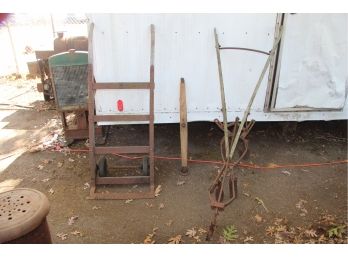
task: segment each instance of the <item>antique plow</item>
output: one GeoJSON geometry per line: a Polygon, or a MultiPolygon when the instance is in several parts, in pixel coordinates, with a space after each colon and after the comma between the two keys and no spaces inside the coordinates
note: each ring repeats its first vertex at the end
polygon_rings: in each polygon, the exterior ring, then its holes
{"type": "Polygon", "coordinates": [[[224,132],[224,137],[220,143],[222,157],[224,164],[209,189],[209,195],[211,207],[214,211],[214,212],[206,239],[206,240],[210,240],[215,230],[219,213],[237,197],[237,178],[234,173],[234,167],[238,164],[248,151],[248,141],[246,138],[255,122],[254,120],[248,122],[247,120],[252,105],[260,86],[271,60],[277,50],[282,34],[282,28],[280,28],[279,36],[276,38],[270,53],[253,49],[237,47],[221,47],[219,43],[217,32],[214,28],[216,52],[219,72],[220,89],[222,106],[223,120],[223,125],[217,119],[215,122],[224,132]],[[221,63],[220,50],[242,50],[251,51],[268,55],[268,57],[246,108],[242,120],[239,122],[238,116],[235,120],[234,124],[228,124],[224,86],[221,63]],[[237,160],[234,163],[232,159],[233,157],[239,140],[243,141],[244,149],[237,160]],[[229,194],[228,198],[225,197],[224,188],[228,188],[229,194]],[[228,130],[233,126],[232,131],[228,130]]]}

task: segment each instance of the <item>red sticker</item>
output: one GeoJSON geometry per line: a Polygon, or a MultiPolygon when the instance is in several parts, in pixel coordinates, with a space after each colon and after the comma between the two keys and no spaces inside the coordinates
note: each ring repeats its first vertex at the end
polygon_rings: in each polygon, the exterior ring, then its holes
{"type": "Polygon", "coordinates": [[[122,100],[118,100],[117,103],[118,112],[119,111],[123,111],[123,101],[122,100]]]}

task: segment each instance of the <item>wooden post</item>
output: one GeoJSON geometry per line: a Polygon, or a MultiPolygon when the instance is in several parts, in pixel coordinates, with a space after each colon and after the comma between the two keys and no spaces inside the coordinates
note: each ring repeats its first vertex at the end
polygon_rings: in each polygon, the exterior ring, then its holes
{"type": "Polygon", "coordinates": [[[180,83],[180,96],[179,100],[180,102],[180,131],[181,151],[181,161],[182,165],[181,170],[181,174],[186,175],[187,175],[188,171],[187,161],[188,153],[188,136],[187,119],[187,115],[186,94],[186,88],[184,78],[181,78],[180,83]]]}

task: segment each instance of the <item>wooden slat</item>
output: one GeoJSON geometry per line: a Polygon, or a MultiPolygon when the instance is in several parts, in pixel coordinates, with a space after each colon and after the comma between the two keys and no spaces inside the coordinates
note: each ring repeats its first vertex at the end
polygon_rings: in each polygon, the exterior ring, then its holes
{"type": "Polygon", "coordinates": [[[113,83],[94,83],[93,88],[93,89],[97,90],[98,89],[149,89],[150,87],[150,83],[148,82],[117,82],[113,83]]]}
{"type": "Polygon", "coordinates": [[[101,122],[106,121],[104,122],[121,121],[149,121],[150,117],[149,115],[98,115],[93,117],[95,122],[101,122]]]}
{"type": "Polygon", "coordinates": [[[99,185],[109,185],[113,184],[115,185],[132,184],[145,184],[150,182],[150,177],[148,176],[128,176],[124,177],[96,177],[96,184],[99,185]]]}
{"type": "Polygon", "coordinates": [[[122,146],[118,147],[95,147],[95,154],[117,154],[136,153],[148,153],[149,151],[149,146],[122,146]]]}
{"type": "Polygon", "coordinates": [[[180,100],[179,98],[180,105],[180,132],[181,152],[181,162],[182,166],[181,171],[183,173],[187,173],[188,171],[187,163],[188,149],[188,136],[187,119],[187,115],[186,94],[186,88],[184,78],[181,78],[180,87],[180,100]]]}

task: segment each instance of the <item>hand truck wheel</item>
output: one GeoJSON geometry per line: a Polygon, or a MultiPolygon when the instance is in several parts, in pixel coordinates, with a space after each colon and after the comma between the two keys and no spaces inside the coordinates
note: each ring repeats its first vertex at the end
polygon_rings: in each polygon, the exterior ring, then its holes
{"type": "Polygon", "coordinates": [[[150,157],[147,156],[143,157],[142,162],[141,168],[142,172],[142,173],[144,176],[148,176],[149,174],[150,167],[149,162],[149,158],[150,157]]]}
{"type": "Polygon", "coordinates": [[[97,170],[99,177],[106,177],[107,175],[107,161],[104,155],[103,157],[99,159],[97,166],[97,170]]]}

